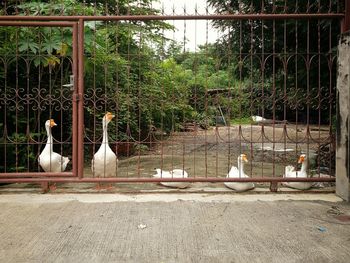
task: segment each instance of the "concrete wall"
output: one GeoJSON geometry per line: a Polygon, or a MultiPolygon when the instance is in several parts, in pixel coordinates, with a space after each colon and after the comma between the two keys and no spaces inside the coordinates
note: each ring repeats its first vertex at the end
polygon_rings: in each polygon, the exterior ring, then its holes
{"type": "Polygon", "coordinates": [[[349,97],[350,89],[350,31],[341,36],[338,48],[338,65],[337,88],[337,98],[338,102],[337,107],[337,138],[336,161],[336,193],[345,200],[350,201],[350,192],[349,169],[349,131],[350,133],[349,125],[350,95],[349,97]]]}

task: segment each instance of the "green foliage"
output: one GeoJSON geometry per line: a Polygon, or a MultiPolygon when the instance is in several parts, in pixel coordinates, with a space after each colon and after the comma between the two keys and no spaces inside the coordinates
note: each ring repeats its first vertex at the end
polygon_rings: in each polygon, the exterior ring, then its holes
{"type": "MultiPolygon", "coordinates": [[[[100,22],[91,21],[84,24],[84,89],[85,129],[86,141],[97,143],[101,140],[102,128],[101,120],[106,111],[112,111],[116,116],[109,126],[109,136],[113,147],[119,142],[145,139],[153,127],[163,132],[167,132],[181,130],[186,122],[197,122],[204,128],[214,125],[219,105],[228,119],[240,116],[243,108],[247,108],[247,96],[241,91],[246,89],[248,84],[237,79],[233,72],[237,66],[236,62],[223,59],[214,45],[201,46],[198,52],[182,52],[181,44],[167,39],[163,35],[166,30],[174,30],[171,25],[163,21],[134,21],[100,22]],[[215,89],[226,89],[223,93],[211,93],[215,89]]],[[[10,153],[8,166],[32,170],[37,168],[37,157],[41,150],[38,144],[30,144],[33,140],[43,142],[45,137],[42,121],[52,117],[60,119],[63,129],[55,131],[54,137],[71,140],[71,90],[62,88],[62,84],[68,83],[71,72],[72,42],[72,28],[38,27],[0,27],[0,40],[4,43],[0,48],[0,57],[6,61],[6,67],[0,63],[0,91],[11,91],[14,97],[28,98],[29,106],[17,105],[14,100],[6,113],[7,120],[12,119],[14,124],[8,124],[9,136],[0,122],[1,142],[12,142],[7,147],[7,157],[10,153]],[[35,103],[39,104],[38,108],[31,109],[35,103]],[[13,142],[17,143],[18,147],[13,146],[13,142]]],[[[22,1],[20,5],[8,8],[8,14],[29,15],[62,15],[159,14],[160,10],[152,9],[150,0],[134,1],[89,1],[61,0],[59,1],[22,1]]],[[[141,152],[148,150],[141,144],[137,144],[134,149],[141,152]]],[[[71,145],[64,144],[64,150],[71,153],[71,145]]],[[[5,113],[1,112],[1,119],[5,119],[5,113]]]]}
{"type": "Polygon", "coordinates": [[[251,117],[244,117],[242,118],[235,118],[230,120],[230,124],[232,125],[236,125],[241,124],[239,125],[246,124],[251,124],[252,122],[252,121],[251,117]]]}
{"type": "MultiPolygon", "coordinates": [[[[318,121],[318,114],[322,98],[326,98],[322,104],[322,111],[335,112],[334,105],[334,99],[330,104],[325,103],[331,89],[334,94],[335,73],[336,67],[332,60],[336,55],[336,46],[338,42],[339,26],[339,20],[290,20],[244,20],[240,21],[218,20],[214,21],[214,26],[226,34],[215,44],[215,49],[222,57],[229,56],[240,66],[232,72],[239,80],[251,79],[252,85],[251,101],[256,106],[253,115],[263,111],[266,116],[270,117],[274,114],[278,120],[285,117],[289,120],[295,121],[296,108],[301,121],[306,121],[305,117],[308,110],[311,120],[318,121]]],[[[342,1],[333,0],[325,2],[321,1],[297,1],[293,0],[269,1],[252,0],[232,1],[208,0],[209,5],[213,8],[217,14],[239,13],[246,14],[254,14],[262,12],[279,14],[284,13],[324,13],[335,12],[344,8],[342,1]]],[[[321,121],[326,123],[330,121],[331,116],[324,116],[321,121]]]]}

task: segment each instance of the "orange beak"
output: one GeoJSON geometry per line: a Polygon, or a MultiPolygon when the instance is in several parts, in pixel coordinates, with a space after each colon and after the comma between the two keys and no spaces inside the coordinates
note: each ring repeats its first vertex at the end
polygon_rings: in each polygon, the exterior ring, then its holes
{"type": "Polygon", "coordinates": [[[242,159],[244,162],[248,162],[247,156],[244,154],[242,157],[242,159]]]}
{"type": "Polygon", "coordinates": [[[300,156],[298,160],[298,163],[303,163],[305,159],[305,157],[304,156],[300,156]]]}
{"type": "Polygon", "coordinates": [[[57,125],[54,121],[54,119],[50,119],[50,127],[57,126],[57,125]]]}

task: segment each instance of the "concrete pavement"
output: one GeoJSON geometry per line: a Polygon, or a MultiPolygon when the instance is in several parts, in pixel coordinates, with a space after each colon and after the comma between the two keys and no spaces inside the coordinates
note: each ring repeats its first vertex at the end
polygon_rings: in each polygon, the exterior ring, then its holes
{"type": "Polygon", "coordinates": [[[44,194],[0,194],[0,262],[7,262],[318,262],[350,262],[350,205],[341,201],[333,194],[255,194],[250,195],[230,194],[44,194]]]}

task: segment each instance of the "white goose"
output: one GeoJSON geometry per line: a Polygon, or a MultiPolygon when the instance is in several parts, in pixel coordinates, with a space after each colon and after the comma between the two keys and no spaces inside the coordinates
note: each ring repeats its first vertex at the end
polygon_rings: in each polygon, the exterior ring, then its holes
{"type": "Polygon", "coordinates": [[[100,147],[96,153],[95,153],[93,158],[91,162],[91,168],[93,175],[99,177],[101,176],[106,177],[111,177],[116,176],[117,157],[110,147],[108,143],[108,137],[107,128],[108,124],[114,116],[111,112],[107,112],[104,116],[102,120],[103,130],[103,134],[102,143],[100,147]]]}
{"type": "MultiPolygon", "coordinates": [[[[238,156],[238,168],[234,166],[232,166],[229,172],[226,177],[229,178],[249,178],[249,176],[245,174],[244,169],[244,162],[248,162],[246,154],[242,154],[238,156]]],[[[225,186],[234,190],[238,192],[241,192],[253,189],[255,187],[254,183],[250,182],[224,182],[225,186]]]]}
{"type": "MultiPolygon", "coordinates": [[[[188,178],[188,174],[185,170],[179,169],[174,169],[171,171],[164,171],[160,169],[156,169],[157,174],[153,175],[153,177],[160,178],[188,178]]],[[[188,182],[160,182],[160,184],[161,184],[168,187],[180,188],[182,189],[187,187],[191,184],[188,182]]]]}
{"type": "MultiPolygon", "coordinates": [[[[305,154],[301,154],[297,162],[302,164],[301,169],[300,171],[296,171],[294,167],[292,166],[286,166],[285,168],[285,172],[284,177],[291,178],[306,178],[308,177],[307,172],[307,157],[305,154]]],[[[306,190],[312,187],[314,183],[312,182],[285,182],[281,184],[283,185],[292,188],[302,190],[306,190]]]]}
{"type": "Polygon", "coordinates": [[[53,152],[53,139],[52,135],[51,130],[52,127],[57,126],[53,119],[52,119],[45,121],[45,125],[47,134],[47,142],[43,150],[39,156],[38,161],[40,165],[45,172],[63,172],[66,168],[67,164],[69,163],[69,159],[68,157],[64,157],[59,154],[55,152],[53,152]]]}
{"type": "Polygon", "coordinates": [[[253,122],[257,122],[257,123],[266,121],[267,119],[264,118],[260,116],[251,116],[251,117],[253,121],[253,122]]]}

